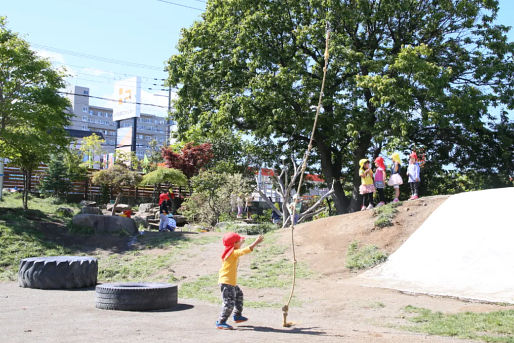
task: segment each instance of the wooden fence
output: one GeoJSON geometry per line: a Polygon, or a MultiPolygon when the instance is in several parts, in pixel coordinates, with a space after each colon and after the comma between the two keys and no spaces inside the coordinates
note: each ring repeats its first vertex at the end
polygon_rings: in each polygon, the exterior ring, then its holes
{"type": "MultiPolygon", "coordinates": [[[[68,198],[73,201],[88,200],[98,201],[102,196],[102,191],[101,186],[91,184],[90,181],[92,173],[98,170],[93,169],[89,169],[87,179],[79,181],[72,181],[70,190],[68,193],[68,198]]],[[[124,187],[122,190],[122,202],[131,204],[135,204],[145,202],[152,202],[154,195],[154,187],[124,187]]],[[[21,191],[24,189],[23,178],[23,172],[18,168],[7,164],[4,169],[4,188],[15,188],[21,191]]],[[[39,195],[40,191],[39,189],[41,180],[44,178],[47,172],[47,165],[41,165],[32,173],[30,193],[39,195]]],[[[179,187],[167,184],[163,184],[161,189],[173,189],[174,194],[181,196],[188,196],[189,194],[184,187],[179,187]]],[[[115,199],[112,195],[110,199],[115,199]]]]}

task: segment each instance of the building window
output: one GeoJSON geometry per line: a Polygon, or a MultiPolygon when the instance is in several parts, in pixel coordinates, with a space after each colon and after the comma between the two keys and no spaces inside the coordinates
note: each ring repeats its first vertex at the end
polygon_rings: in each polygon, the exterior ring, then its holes
{"type": "Polygon", "coordinates": [[[90,94],[89,93],[88,90],[83,90],[83,94],[86,95],[90,94]]]}
{"type": "Polygon", "coordinates": [[[87,121],[88,117],[87,119],[87,116],[83,116],[82,119],[83,121],[87,121]]]}
{"type": "Polygon", "coordinates": [[[89,114],[92,115],[93,115],[94,111],[93,110],[89,110],[89,114]]]}
{"type": "Polygon", "coordinates": [[[88,107],[87,106],[83,106],[82,110],[85,114],[86,113],[88,112],[88,107]]]}
{"type": "Polygon", "coordinates": [[[86,131],[88,130],[88,126],[84,125],[83,124],[82,128],[85,132],[86,131]]]}

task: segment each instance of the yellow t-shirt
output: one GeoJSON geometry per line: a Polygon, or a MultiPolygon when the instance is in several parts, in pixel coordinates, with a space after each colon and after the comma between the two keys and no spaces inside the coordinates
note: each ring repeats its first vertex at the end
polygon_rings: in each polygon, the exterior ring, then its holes
{"type": "Polygon", "coordinates": [[[368,173],[365,177],[364,174],[364,170],[362,169],[359,170],[359,175],[361,178],[361,184],[364,185],[372,185],[373,183],[373,179],[371,175],[369,174],[368,173]]]}
{"type": "Polygon", "coordinates": [[[218,283],[222,284],[228,284],[233,286],[237,286],[237,270],[239,257],[249,253],[252,251],[249,246],[243,249],[235,249],[227,259],[222,262],[222,265],[219,271],[219,278],[218,283]]]}

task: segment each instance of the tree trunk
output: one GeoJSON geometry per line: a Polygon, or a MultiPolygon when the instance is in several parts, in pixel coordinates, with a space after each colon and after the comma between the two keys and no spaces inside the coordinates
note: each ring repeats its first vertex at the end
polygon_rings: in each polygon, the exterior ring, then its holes
{"type": "Polygon", "coordinates": [[[23,181],[24,184],[22,196],[22,205],[24,210],[27,210],[28,208],[28,204],[29,184],[29,180],[31,176],[31,172],[27,170],[23,169],[22,168],[24,180],[23,181]]]}
{"type": "Polygon", "coordinates": [[[320,154],[322,171],[326,179],[326,184],[334,184],[334,192],[333,199],[337,214],[342,214],[348,212],[349,207],[350,203],[350,199],[345,195],[343,188],[340,181],[341,174],[341,170],[342,166],[338,162],[334,163],[332,157],[330,149],[324,144],[318,141],[317,143],[319,154],[320,154]]]}
{"type": "Polygon", "coordinates": [[[114,206],[113,206],[112,210],[111,215],[114,216],[116,211],[116,207],[120,200],[122,195],[122,191],[120,190],[115,200],[114,206]]]}

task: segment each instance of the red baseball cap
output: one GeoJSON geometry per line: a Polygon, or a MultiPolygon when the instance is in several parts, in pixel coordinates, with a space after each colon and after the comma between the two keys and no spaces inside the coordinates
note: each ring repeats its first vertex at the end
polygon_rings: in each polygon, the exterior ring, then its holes
{"type": "Polygon", "coordinates": [[[224,251],[221,257],[223,259],[221,260],[226,260],[234,250],[234,244],[240,241],[245,239],[245,237],[239,235],[239,234],[232,232],[228,232],[230,233],[226,233],[223,237],[223,245],[225,246],[224,251]]]}

